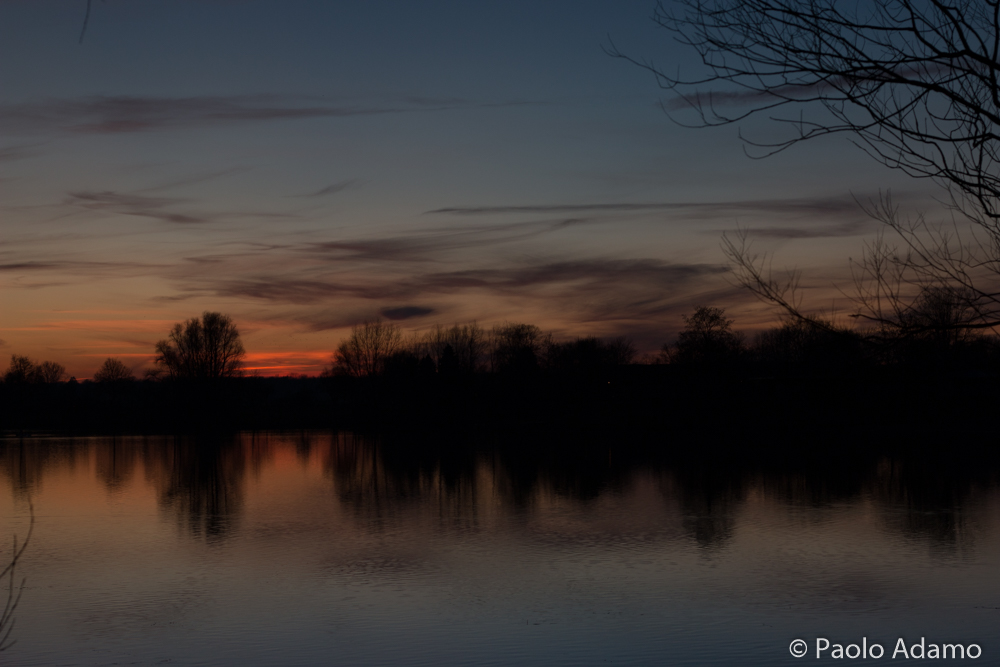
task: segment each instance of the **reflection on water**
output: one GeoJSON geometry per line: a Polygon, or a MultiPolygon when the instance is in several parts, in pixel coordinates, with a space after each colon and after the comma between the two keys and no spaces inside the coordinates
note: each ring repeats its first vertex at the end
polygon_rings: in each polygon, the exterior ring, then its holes
{"type": "Polygon", "coordinates": [[[789,659],[787,645],[794,637],[893,642],[900,636],[980,643],[985,664],[1000,664],[1000,643],[992,641],[1000,611],[1000,498],[991,467],[875,457],[730,466],[718,457],[675,459],[628,455],[614,442],[565,444],[380,440],[346,434],[247,434],[227,438],[115,438],[0,440],[0,478],[10,490],[0,506],[7,533],[26,527],[28,502],[33,501],[38,524],[24,568],[28,581],[16,630],[19,642],[3,659],[22,665],[180,662],[204,664],[637,664],[771,664],[789,659]]]}

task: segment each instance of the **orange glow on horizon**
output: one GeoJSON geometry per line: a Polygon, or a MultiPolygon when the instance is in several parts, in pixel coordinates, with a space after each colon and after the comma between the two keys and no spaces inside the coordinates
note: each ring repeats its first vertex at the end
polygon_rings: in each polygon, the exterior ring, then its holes
{"type": "Polygon", "coordinates": [[[271,351],[269,352],[251,352],[246,355],[244,369],[249,372],[256,372],[265,376],[276,376],[294,374],[318,375],[329,362],[331,352],[325,351],[271,351]]]}

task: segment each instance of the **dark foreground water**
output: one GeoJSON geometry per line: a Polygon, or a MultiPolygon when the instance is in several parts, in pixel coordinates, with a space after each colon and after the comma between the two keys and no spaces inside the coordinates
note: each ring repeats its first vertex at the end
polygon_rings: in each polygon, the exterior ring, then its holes
{"type": "Polygon", "coordinates": [[[18,575],[27,579],[12,636],[18,642],[0,656],[4,665],[641,665],[910,664],[897,646],[956,644],[981,647],[978,660],[934,660],[933,664],[1000,664],[1000,492],[987,465],[949,470],[879,456],[835,465],[732,467],[709,456],[694,462],[617,460],[613,442],[578,456],[520,447],[515,454],[485,447],[442,454],[397,441],[392,446],[342,434],[255,435],[221,441],[162,438],[0,440],[0,557],[9,558],[11,534],[25,535],[31,502],[37,523],[18,575]],[[830,658],[837,644],[882,645],[883,658],[830,658]],[[807,641],[808,656],[796,660],[788,648],[797,637],[807,641]],[[829,639],[831,648],[815,659],[817,636],[829,639]]]}

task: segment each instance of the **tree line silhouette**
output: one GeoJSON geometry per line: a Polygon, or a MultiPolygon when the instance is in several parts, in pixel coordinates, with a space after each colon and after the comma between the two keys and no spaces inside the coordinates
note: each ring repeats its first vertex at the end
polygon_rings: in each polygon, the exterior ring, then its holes
{"type": "Polygon", "coordinates": [[[520,323],[503,323],[487,331],[474,322],[445,328],[438,325],[428,332],[405,340],[399,325],[374,319],[355,326],[348,338],[341,342],[334,354],[331,365],[322,373],[324,377],[357,377],[396,376],[410,374],[437,374],[447,378],[483,373],[524,375],[543,370],[565,371],[608,370],[633,363],[637,351],[631,341],[623,337],[606,340],[594,337],[578,338],[572,341],[558,342],[535,325],[520,323]]]}
{"type": "Polygon", "coordinates": [[[751,335],[737,330],[723,308],[703,306],[683,318],[684,326],[675,340],[642,359],[628,337],[560,340],[532,324],[506,322],[487,329],[473,322],[407,335],[394,323],[376,320],[359,323],[338,345],[321,376],[260,377],[245,370],[245,351],[237,325],[230,317],[213,311],[177,324],[155,347],[155,364],[140,381],[120,358],[107,358],[90,381],[64,380],[65,368],[14,354],[0,384],[0,430],[17,432],[40,430],[145,432],[320,427],[448,428],[460,424],[544,423],[559,420],[585,426],[697,428],[704,420],[735,433],[780,411],[788,413],[767,428],[793,431],[825,415],[870,430],[872,423],[858,424],[859,414],[882,428],[913,418],[924,423],[931,405],[941,425],[958,422],[979,428],[994,415],[987,402],[996,397],[995,379],[1000,368],[1000,340],[993,331],[955,329],[954,303],[939,295],[927,295],[914,313],[922,325],[892,336],[815,319],[792,319],[751,335]]]}

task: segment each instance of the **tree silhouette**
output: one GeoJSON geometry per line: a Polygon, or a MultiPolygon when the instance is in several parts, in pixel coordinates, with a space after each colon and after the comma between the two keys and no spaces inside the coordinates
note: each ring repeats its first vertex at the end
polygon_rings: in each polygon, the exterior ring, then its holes
{"type": "Polygon", "coordinates": [[[6,577],[8,581],[7,599],[0,613],[0,651],[5,651],[16,643],[10,636],[14,626],[15,619],[14,615],[19,604],[25,585],[25,580],[21,579],[20,586],[16,582],[16,569],[31,539],[35,520],[33,505],[29,504],[30,521],[27,533],[19,547],[16,535],[14,536],[10,562],[0,570],[0,580],[6,577]]]}
{"type": "Polygon", "coordinates": [[[186,379],[215,379],[241,376],[245,352],[238,329],[230,317],[220,313],[205,311],[200,319],[192,318],[183,323],[175,324],[167,339],[159,341],[156,345],[156,363],[167,371],[171,378],[186,379]]]}
{"type": "Polygon", "coordinates": [[[358,377],[379,375],[385,370],[386,362],[402,347],[402,335],[399,326],[377,319],[354,326],[350,336],[339,344],[334,356],[332,366],[325,371],[325,375],[347,375],[358,377]]]}
{"type": "Polygon", "coordinates": [[[60,382],[66,374],[65,368],[63,365],[50,361],[45,361],[38,365],[35,370],[36,381],[42,383],[53,383],[60,382]]]}
{"type": "MultiPolygon", "coordinates": [[[[653,19],[699,54],[705,73],[689,77],[626,57],[612,46],[611,53],[631,60],[653,72],[659,85],[679,95],[664,104],[670,114],[694,112],[697,127],[738,123],[753,116],[766,115],[787,132],[778,138],[760,142],[744,137],[749,151],[767,156],[809,139],[842,133],[878,162],[917,178],[929,178],[944,188],[957,219],[951,227],[936,227],[921,217],[904,219],[887,195],[865,209],[900,240],[897,248],[879,239],[867,248],[857,274],[859,289],[856,316],[887,329],[913,325],[900,316],[929,288],[946,288],[963,296],[972,318],[948,324],[954,328],[988,328],[1000,324],[1000,294],[993,287],[1000,274],[1000,17],[995,0],[868,0],[862,3],[833,0],[681,0],[658,3],[653,19]]],[[[796,317],[803,318],[794,294],[795,276],[777,277],[771,273],[767,255],[752,253],[745,234],[723,240],[739,281],[761,297],[779,305],[796,317]]]]}
{"type": "Polygon", "coordinates": [[[34,381],[36,369],[36,366],[28,357],[19,355],[12,355],[10,364],[3,376],[4,383],[15,384],[22,384],[34,381]]]}
{"type": "Polygon", "coordinates": [[[733,320],[725,317],[725,310],[717,307],[701,306],[690,316],[683,316],[686,325],[673,348],[665,346],[664,351],[668,356],[671,363],[715,363],[735,360],[743,350],[744,340],[742,334],[732,331],[733,320]]]}
{"type": "Polygon", "coordinates": [[[463,325],[456,324],[449,328],[436,326],[424,335],[415,347],[415,352],[421,357],[427,355],[432,359],[438,372],[469,374],[479,370],[487,349],[487,333],[475,322],[463,325]]]}
{"type": "Polygon", "coordinates": [[[544,342],[541,329],[535,325],[520,323],[505,323],[493,327],[491,342],[491,364],[494,372],[527,372],[538,368],[538,356],[544,342]]]}
{"type": "Polygon", "coordinates": [[[120,360],[116,358],[107,358],[102,365],[94,375],[93,380],[100,383],[106,383],[130,381],[135,379],[130,369],[120,360]]]}
{"type": "Polygon", "coordinates": [[[12,384],[39,383],[55,383],[61,381],[65,374],[65,367],[55,362],[48,361],[37,364],[25,356],[17,355],[12,355],[10,365],[3,375],[4,382],[12,384]]]}
{"type": "Polygon", "coordinates": [[[618,337],[605,341],[595,337],[584,337],[571,341],[555,343],[549,343],[545,352],[545,365],[547,369],[563,372],[580,373],[589,373],[599,371],[605,371],[632,363],[637,353],[636,348],[628,338],[618,337]]]}
{"type": "Polygon", "coordinates": [[[837,328],[828,322],[817,320],[813,323],[790,318],[779,326],[759,332],[747,350],[747,356],[756,363],[759,371],[771,375],[789,373],[799,376],[825,377],[840,376],[866,368],[885,351],[865,344],[863,336],[851,330],[837,328]]]}
{"type": "Polygon", "coordinates": [[[78,43],[82,43],[83,40],[86,33],[89,22],[92,6],[92,0],[86,0],[85,8],[85,12],[80,35],[79,34],[78,43]]]}

